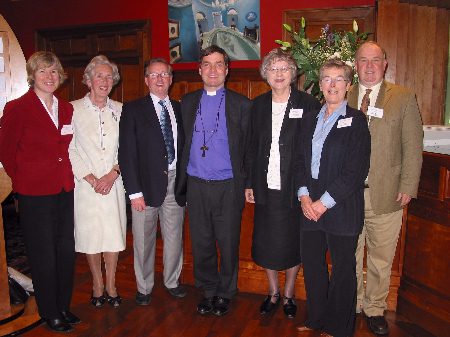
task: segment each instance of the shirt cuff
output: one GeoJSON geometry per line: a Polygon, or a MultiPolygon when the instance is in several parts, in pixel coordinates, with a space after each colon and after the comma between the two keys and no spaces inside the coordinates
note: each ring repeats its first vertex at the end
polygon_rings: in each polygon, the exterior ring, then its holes
{"type": "Polygon", "coordinates": [[[134,193],[129,195],[130,200],[136,199],[140,197],[143,197],[143,193],[141,192],[137,192],[139,193],[134,193]]]}
{"type": "Polygon", "coordinates": [[[325,192],[321,197],[320,200],[324,206],[328,209],[329,209],[336,205],[336,203],[333,197],[326,191],[325,192]]]}
{"type": "Polygon", "coordinates": [[[299,188],[298,193],[297,192],[298,197],[305,196],[309,196],[309,192],[307,187],[305,186],[303,186],[299,188]]]}

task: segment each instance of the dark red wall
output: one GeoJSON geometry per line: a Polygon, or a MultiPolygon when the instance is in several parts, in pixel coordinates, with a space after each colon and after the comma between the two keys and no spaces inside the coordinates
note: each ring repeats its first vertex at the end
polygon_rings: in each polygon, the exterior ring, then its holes
{"type": "MultiPolygon", "coordinates": [[[[35,50],[34,35],[36,29],[98,23],[103,22],[124,21],[140,19],[147,19],[151,21],[152,56],[162,56],[168,58],[168,33],[167,24],[168,8],[166,0],[24,0],[18,1],[0,0],[0,12],[12,28],[17,37],[26,57],[30,56],[35,50]]],[[[375,0],[260,0],[261,30],[261,50],[263,55],[276,46],[274,40],[282,37],[282,11],[288,9],[314,8],[325,7],[340,7],[368,5],[374,5],[375,0]]],[[[234,62],[233,67],[259,67],[259,61],[234,62]]],[[[178,69],[188,69],[197,67],[193,64],[180,64],[173,68],[178,69]]]]}

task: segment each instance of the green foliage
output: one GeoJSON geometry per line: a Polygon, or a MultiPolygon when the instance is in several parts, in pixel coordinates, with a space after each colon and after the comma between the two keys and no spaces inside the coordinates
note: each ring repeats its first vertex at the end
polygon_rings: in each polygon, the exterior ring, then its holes
{"type": "MultiPolygon", "coordinates": [[[[325,25],[321,30],[321,34],[317,43],[311,43],[305,34],[306,21],[302,16],[299,32],[295,32],[291,26],[287,24],[283,24],[283,28],[291,35],[292,42],[277,40],[274,41],[280,45],[282,49],[290,52],[297,63],[299,75],[305,75],[304,91],[310,90],[311,94],[321,99],[322,97],[319,86],[319,69],[324,62],[331,58],[337,58],[354,67],[354,59],[356,51],[360,44],[367,40],[369,33],[362,33],[358,34],[358,26],[355,20],[353,22],[353,31],[341,32],[331,31],[329,25],[325,25]]],[[[358,78],[354,77],[354,81],[358,78]]]]}

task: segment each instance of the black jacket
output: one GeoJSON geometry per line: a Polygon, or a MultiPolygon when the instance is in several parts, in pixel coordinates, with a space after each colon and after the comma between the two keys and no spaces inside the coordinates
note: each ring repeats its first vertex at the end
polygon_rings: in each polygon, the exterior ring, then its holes
{"type": "MultiPolygon", "coordinates": [[[[159,120],[150,95],[124,104],[120,122],[119,145],[119,164],[121,171],[126,192],[128,196],[135,193],[139,192],[143,193],[146,205],[153,207],[158,207],[162,205],[167,193],[168,175],[167,152],[159,120]]],[[[180,106],[178,102],[171,100],[177,123],[177,169],[180,161],[181,152],[184,142],[184,136],[180,111],[180,106]]],[[[181,207],[185,204],[185,196],[181,195],[175,199],[181,207]]]]}
{"type": "MultiPolygon", "coordinates": [[[[283,202],[286,206],[295,207],[299,207],[299,203],[297,197],[298,181],[295,179],[298,175],[294,166],[299,161],[295,159],[300,153],[300,147],[302,119],[312,111],[320,109],[320,104],[317,99],[310,95],[292,88],[285,113],[279,139],[280,162],[281,190],[283,202]],[[303,109],[303,118],[294,118],[292,114],[290,118],[291,109],[303,109]]],[[[250,173],[247,182],[247,188],[252,188],[254,195],[256,204],[266,204],[267,188],[267,175],[272,137],[272,92],[270,91],[255,98],[253,102],[252,111],[252,133],[250,151],[246,165],[250,173]]]]}

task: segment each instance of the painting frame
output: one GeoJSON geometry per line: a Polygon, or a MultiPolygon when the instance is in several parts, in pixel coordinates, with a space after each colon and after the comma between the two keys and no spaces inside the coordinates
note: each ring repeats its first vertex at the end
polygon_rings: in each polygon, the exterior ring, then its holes
{"type": "Polygon", "coordinates": [[[180,32],[180,23],[178,20],[170,19],[168,21],[168,28],[169,36],[169,40],[174,40],[178,38],[179,38],[180,32]]]}
{"type": "Polygon", "coordinates": [[[181,49],[181,45],[182,44],[178,43],[170,47],[169,51],[170,61],[171,64],[175,63],[181,60],[182,58],[181,49]]]}

